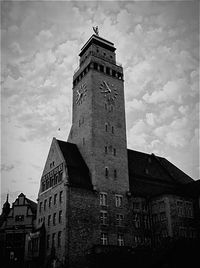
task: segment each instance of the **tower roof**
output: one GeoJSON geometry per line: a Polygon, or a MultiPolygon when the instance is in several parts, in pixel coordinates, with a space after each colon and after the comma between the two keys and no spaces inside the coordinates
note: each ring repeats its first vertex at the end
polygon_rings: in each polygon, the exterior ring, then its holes
{"type": "Polygon", "coordinates": [[[79,55],[80,56],[82,56],[88,48],[90,46],[93,44],[95,44],[107,49],[113,52],[117,49],[115,48],[113,43],[107,40],[96,35],[92,35],[89,39],[81,49],[81,51],[79,55]]]}

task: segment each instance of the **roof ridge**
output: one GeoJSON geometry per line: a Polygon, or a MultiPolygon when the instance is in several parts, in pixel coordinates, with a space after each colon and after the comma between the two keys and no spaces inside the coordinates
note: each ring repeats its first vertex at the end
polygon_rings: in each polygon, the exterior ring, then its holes
{"type": "MultiPolygon", "coordinates": [[[[173,180],[173,181],[177,183],[177,181],[170,172],[163,164],[162,162],[161,164],[161,162],[158,156],[157,157],[154,153],[150,154],[154,157],[163,169],[164,171],[165,169],[165,171],[173,180]]],[[[164,159],[166,160],[165,157],[164,159]]]]}

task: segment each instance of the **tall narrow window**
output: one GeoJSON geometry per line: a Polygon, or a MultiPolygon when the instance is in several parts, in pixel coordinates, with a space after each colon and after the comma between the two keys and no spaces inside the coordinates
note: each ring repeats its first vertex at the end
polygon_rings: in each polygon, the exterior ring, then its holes
{"type": "Polygon", "coordinates": [[[114,126],[112,126],[112,132],[114,135],[114,126]]]}
{"type": "Polygon", "coordinates": [[[106,155],[108,151],[108,147],[106,146],[105,146],[105,153],[106,155]]]}
{"type": "Polygon", "coordinates": [[[54,213],[53,216],[53,225],[56,225],[56,213],[54,213]]]}
{"type": "Polygon", "coordinates": [[[61,231],[59,231],[58,234],[58,243],[57,244],[59,248],[61,245],[61,231]]]}
{"type": "Polygon", "coordinates": [[[50,226],[51,222],[51,215],[48,215],[48,226],[50,226]]]}
{"type": "Polygon", "coordinates": [[[114,147],[113,151],[113,155],[116,156],[116,149],[114,147]]]}
{"type": "Polygon", "coordinates": [[[59,211],[59,215],[58,219],[59,223],[62,223],[62,210],[59,211]]]}
{"type": "Polygon", "coordinates": [[[108,124],[106,122],[105,127],[105,131],[108,132],[108,124]]]}
{"type": "Polygon", "coordinates": [[[44,211],[46,211],[47,203],[47,199],[45,199],[44,202],[44,211]]]}
{"type": "Polygon", "coordinates": [[[121,207],[122,205],[122,195],[115,195],[115,203],[116,207],[121,207]]]}
{"type": "Polygon", "coordinates": [[[55,235],[57,234],[53,233],[52,236],[52,247],[55,247],[55,235]]]}
{"type": "Polygon", "coordinates": [[[100,193],[100,205],[103,206],[107,206],[107,193],[100,193]]]}
{"type": "Polygon", "coordinates": [[[47,245],[47,249],[49,249],[50,245],[50,235],[47,235],[47,241],[46,239],[47,245]]]}
{"type": "Polygon", "coordinates": [[[49,208],[51,208],[52,201],[52,197],[49,197],[49,208]]]}
{"type": "Polygon", "coordinates": [[[57,194],[55,194],[54,197],[54,205],[56,205],[57,201],[57,194]]]}
{"type": "Polygon", "coordinates": [[[124,216],[123,214],[117,214],[116,217],[116,225],[119,226],[123,226],[124,216]]]}
{"type": "Polygon", "coordinates": [[[108,169],[109,168],[105,167],[105,177],[108,178],[108,169]]]}
{"type": "Polygon", "coordinates": [[[101,244],[104,245],[108,245],[108,234],[106,233],[101,233],[101,244]]]}
{"type": "Polygon", "coordinates": [[[107,211],[101,211],[100,214],[100,221],[102,225],[107,225],[108,223],[108,215],[107,211]]]}
{"type": "Polygon", "coordinates": [[[122,234],[118,234],[117,241],[118,239],[118,245],[120,246],[124,246],[124,238],[122,234]]]}
{"type": "Polygon", "coordinates": [[[117,178],[117,171],[118,170],[114,169],[114,178],[117,178]]]}
{"type": "Polygon", "coordinates": [[[63,201],[63,191],[60,191],[59,198],[59,202],[62,203],[63,201]]]}

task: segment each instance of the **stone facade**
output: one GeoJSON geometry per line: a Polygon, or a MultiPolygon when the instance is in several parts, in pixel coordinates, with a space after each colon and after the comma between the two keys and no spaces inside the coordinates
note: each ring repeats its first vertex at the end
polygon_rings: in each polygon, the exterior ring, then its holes
{"type": "Polygon", "coordinates": [[[83,47],[80,54],[80,65],[73,78],[73,111],[72,126],[67,142],[53,139],[41,179],[41,184],[38,196],[38,204],[36,228],[45,227],[45,261],[40,265],[48,267],[53,262],[55,266],[74,267],[102,267],[93,262],[101,257],[106,259],[113,254],[123,256],[127,260],[131,255],[132,250],[140,246],[152,248],[160,245],[162,241],[168,238],[177,238],[183,236],[193,238],[199,236],[194,210],[199,208],[196,201],[199,193],[192,195],[185,191],[185,185],[191,184],[193,180],[165,159],[157,156],[138,152],[131,150],[127,150],[124,93],[123,80],[123,69],[116,61],[115,49],[114,44],[97,36],[93,35],[83,47]],[[87,262],[92,259],[92,266],[87,262]],[[185,214],[181,215],[183,209],[185,214]]]}

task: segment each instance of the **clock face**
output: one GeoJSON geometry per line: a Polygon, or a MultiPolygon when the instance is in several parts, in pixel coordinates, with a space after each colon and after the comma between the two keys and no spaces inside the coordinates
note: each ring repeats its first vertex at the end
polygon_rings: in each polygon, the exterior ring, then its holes
{"type": "Polygon", "coordinates": [[[102,81],[100,85],[100,89],[103,96],[104,95],[105,98],[108,103],[108,104],[113,105],[115,104],[115,101],[118,95],[117,90],[114,85],[114,84],[104,81],[102,81]]]}
{"type": "Polygon", "coordinates": [[[81,104],[86,96],[87,88],[86,84],[85,83],[83,84],[78,88],[80,89],[77,89],[76,96],[76,102],[79,106],[81,104]]]}

